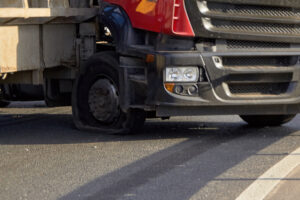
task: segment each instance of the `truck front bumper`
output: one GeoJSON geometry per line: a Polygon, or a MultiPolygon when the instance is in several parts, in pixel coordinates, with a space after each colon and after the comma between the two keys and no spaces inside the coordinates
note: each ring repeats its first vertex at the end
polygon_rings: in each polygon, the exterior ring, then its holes
{"type": "Polygon", "coordinates": [[[283,53],[282,51],[244,51],[229,52],[225,51],[213,52],[187,51],[189,52],[166,52],[157,52],[155,65],[148,68],[147,76],[148,82],[148,91],[146,105],[150,107],[155,107],[158,116],[179,116],[227,114],[242,114],[246,115],[267,114],[295,114],[300,112],[300,68],[299,59],[300,51],[287,51],[283,53]],[[164,75],[166,67],[179,67],[181,66],[197,66],[204,69],[205,73],[205,77],[204,81],[195,83],[198,88],[198,92],[196,96],[180,95],[167,91],[164,85],[164,75]]]}

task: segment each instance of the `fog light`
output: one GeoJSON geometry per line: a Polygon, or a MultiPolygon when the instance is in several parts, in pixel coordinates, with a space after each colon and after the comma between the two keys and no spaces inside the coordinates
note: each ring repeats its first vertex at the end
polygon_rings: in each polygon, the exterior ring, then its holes
{"type": "Polygon", "coordinates": [[[197,86],[193,85],[195,86],[190,86],[188,89],[188,93],[189,95],[193,95],[197,94],[198,90],[197,86]]]}
{"type": "Polygon", "coordinates": [[[175,93],[180,94],[182,94],[184,90],[184,88],[182,86],[178,85],[177,86],[176,85],[174,89],[175,93]]]}

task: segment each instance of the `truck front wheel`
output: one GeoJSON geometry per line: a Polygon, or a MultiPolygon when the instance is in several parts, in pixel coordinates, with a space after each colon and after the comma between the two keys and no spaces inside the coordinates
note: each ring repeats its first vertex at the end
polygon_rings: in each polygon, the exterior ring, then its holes
{"type": "Polygon", "coordinates": [[[296,116],[294,115],[241,115],[240,117],[251,126],[259,127],[272,126],[279,126],[289,122],[296,116]]]}
{"type": "Polygon", "coordinates": [[[117,69],[118,63],[116,55],[111,52],[95,54],[87,63],[86,68],[81,73],[77,79],[74,90],[72,101],[74,122],[77,128],[85,130],[95,130],[101,133],[133,133],[139,130],[145,122],[145,112],[142,110],[134,109],[130,109],[126,112],[122,111],[120,103],[120,94],[119,90],[120,86],[119,79],[119,74],[117,69]]]}

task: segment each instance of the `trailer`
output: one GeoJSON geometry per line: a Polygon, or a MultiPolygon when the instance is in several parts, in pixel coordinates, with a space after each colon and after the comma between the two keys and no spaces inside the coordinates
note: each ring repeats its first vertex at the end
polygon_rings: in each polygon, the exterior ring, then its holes
{"type": "MultiPolygon", "coordinates": [[[[66,95],[55,97],[54,87],[60,87],[52,85],[59,84],[63,90],[71,91],[72,83],[68,80],[75,79],[75,74],[81,62],[94,54],[96,45],[96,17],[99,11],[99,6],[95,5],[89,0],[17,0],[5,0],[0,2],[0,76],[4,85],[1,86],[2,91],[6,91],[6,97],[10,100],[31,100],[42,99],[46,96],[48,105],[68,104],[70,101],[66,95]],[[40,91],[45,91],[46,95],[40,91]],[[58,83],[59,78],[61,83],[58,83]]],[[[2,101],[3,106],[9,103],[2,101]]]]}
{"type": "Polygon", "coordinates": [[[37,77],[31,83],[39,83],[38,71],[48,68],[64,65],[64,63],[75,63],[76,53],[76,46],[75,42],[76,36],[76,25],[95,17],[98,13],[98,9],[89,7],[89,5],[83,1],[75,1],[61,0],[57,1],[47,0],[42,1],[18,0],[12,1],[10,0],[0,1],[0,74],[32,70],[36,70],[37,77]],[[77,5],[81,7],[73,7],[77,5]],[[80,4],[75,2],[82,2],[80,4]]]}
{"type": "Polygon", "coordinates": [[[296,1],[241,0],[102,0],[2,0],[0,4],[0,106],[6,106],[10,100],[45,100],[48,106],[57,106],[72,105],[75,125],[80,129],[85,129],[108,133],[126,133],[141,128],[146,118],[151,117],[168,118],[174,116],[224,114],[237,114],[250,124],[255,126],[280,125],[290,121],[300,110],[300,26],[300,3],[296,1]]]}

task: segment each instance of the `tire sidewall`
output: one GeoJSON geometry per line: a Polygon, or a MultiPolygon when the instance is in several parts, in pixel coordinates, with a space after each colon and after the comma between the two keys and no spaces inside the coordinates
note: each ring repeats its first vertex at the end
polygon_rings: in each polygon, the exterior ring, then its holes
{"type": "Polygon", "coordinates": [[[112,82],[115,86],[119,93],[120,88],[119,77],[119,72],[117,68],[119,64],[117,58],[116,54],[110,53],[100,53],[92,56],[86,64],[84,68],[81,72],[76,82],[75,87],[73,98],[75,100],[73,104],[73,109],[75,116],[81,125],[94,127],[102,129],[116,129],[120,130],[125,128],[126,121],[128,116],[120,110],[120,114],[118,118],[113,122],[109,124],[102,123],[94,118],[90,110],[88,99],[90,89],[95,82],[101,78],[105,78],[112,82]]]}

